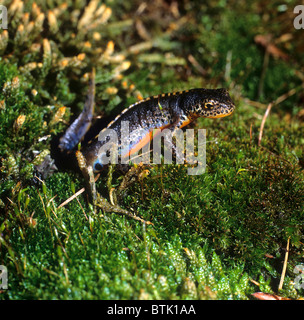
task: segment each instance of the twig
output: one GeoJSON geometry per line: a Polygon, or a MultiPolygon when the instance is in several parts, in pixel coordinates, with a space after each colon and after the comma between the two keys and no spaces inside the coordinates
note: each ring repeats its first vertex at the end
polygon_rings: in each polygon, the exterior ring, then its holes
{"type": "Polygon", "coordinates": [[[64,206],[70,202],[74,199],[79,195],[83,193],[85,190],[85,188],[82,188],[73,195],[58,206],[58,208],[60,208],[64,206]]]}
{"type": "Polygon", "coordinates": [[[254,101],[247,98],[244,99],[245,103],[260,109],[264,109],[266,105],[267,104],[262,103],[258,101],[254,101]]]}
{"type": "Polygon", "coordinates": [[[260,285],[261,284],[253,279],[249,278],[249,281],[253,283],[254,284],[259,287],[260,285]]]}
{"type": "Polygon", "coordinates": [[[280,291],[282,289],[285,276],[287,265],[288,258],[289,252],[289,250],[290,236],[287,241],[287,244],[286,249],[284,262],[282,272],[280,281],[278,289],[280,291]]]}
{"type": "Polygon", "coordinates": [[[278,97],[275,101],[268,104],[267,108],[262,121],[260,129],[259,136],[258,144],[260,147],[263,131],[264,126],[267,118],[273,105],[277,105],[293,95],[296,94],[299,88],[304,88],[304,83],[302,84],[296,88],[294,88],[290,90],[286,93],[278,97]]]}
{"type": "MultiPolygon", "coordinates": [[[[275,100],[275,103],[276,105],[280,103],[288,98],[293,95],[297,93],[297,88],[294,88],[290,90],[286,93],[282,95],[275,100]]],[[[303,86],[304,85],[300,86],[303,87],[303,86]]]]}
{"type": "Polygon", "coordinates": [[[264,126],[267,118],[273,105],[273,103],[269,103],[263,118],[262,121],[260,128],[259,136],[258,145],[260,146],[263,133],[264,126]]]}
{"type": "Polygon", "coordinates": [[[204,76],[206,76],[207,72],[199,63],[192,54],[189,54],[188,57],[187,57],[190,63],[204,76]]]}

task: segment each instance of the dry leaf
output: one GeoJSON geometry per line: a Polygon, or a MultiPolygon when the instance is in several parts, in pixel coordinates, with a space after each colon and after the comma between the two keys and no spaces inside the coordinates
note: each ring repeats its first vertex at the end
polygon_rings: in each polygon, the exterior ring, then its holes
{"type": "Polygon", "coordinates": [[[290,300],[292,299],[282,297],[274,294],[270,294],[261,292],[258,292],[251,294],[256,298],[260,300],[290,300]]]}
{"type": "Polygon", "coordinates": [[[272,42],[272,38],[271,35],[256,35],[254,39],[256,43],[264,47],[268,53],[274,57],[279,59],[286,60],[290,57],[289,56],[281,50],[272,42]]]}

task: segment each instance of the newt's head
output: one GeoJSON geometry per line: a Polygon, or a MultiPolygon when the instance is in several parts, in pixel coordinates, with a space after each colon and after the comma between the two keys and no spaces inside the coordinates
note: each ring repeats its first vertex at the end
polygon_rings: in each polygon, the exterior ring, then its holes
{"type": "Polygon", "coordinates": [[[235,108],[235,105],[226,89],[220,88],[222,89],[194,89],[195,93],[195,100],[193,104],[192,111],[194,115],[198,117],[217,118],[224,117],[232,114],[235,108]]]}

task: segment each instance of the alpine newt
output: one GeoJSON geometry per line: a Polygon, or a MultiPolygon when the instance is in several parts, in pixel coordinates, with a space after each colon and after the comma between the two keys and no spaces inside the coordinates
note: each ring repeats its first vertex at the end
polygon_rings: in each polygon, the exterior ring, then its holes
{"type": "MultiPolygon", "coordinates": [[[[128,121],[129,125],[130,139],[129,145],[123,145],[119,147],[120,156],[129,155],[139,150],[153,139],[153,129],[168,129],[172,131],[186,126],[199,117],[212,118],[216,118],[225,117],[233,113],[235,106],[226,89],[205,89],[201,88],[163,94],[146,98],[131,105],[123,111],[101,131],[101,133],[108,129],[112,129],[117,133],[119,146],[120,144],[120,133],[123,121],[128,121]],[[146,135],[142,135],[144,131],[146,135]]],[[[96,138],[83,149],[76,151],[76,157],[80,168],[85,178],[91,201],[95,204],[102,207],[104,211],[130,214],[112,201],[112,204],[97,194],[95,185],[94,174],[103,170],[105,166],[102,160],[103,155],[100,151],[105,142],[96,138]]],[[[94,104],[95,82],[95,71],[91,73],[89,92],[83,111],[67,130],[60,140],[59,148],[66,151],[74,149],[89,128],[93,116],[94,104]]],[[[127,174],[125,179],[130,179],[131,174],[127,174]]]]}

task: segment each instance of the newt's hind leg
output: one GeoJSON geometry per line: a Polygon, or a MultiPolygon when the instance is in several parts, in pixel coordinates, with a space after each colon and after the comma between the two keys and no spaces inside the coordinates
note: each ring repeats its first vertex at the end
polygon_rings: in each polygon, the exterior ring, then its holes
{"type": "Polygon", "coordinates": [[[123,177],[123,179],[116,191],[116,197],[119,201],[124,195],[127,189],[134,183],[138,181],[141,181],[150,173],[142,163],[138,163],[140,164],[133,165],[123,177]]]}

